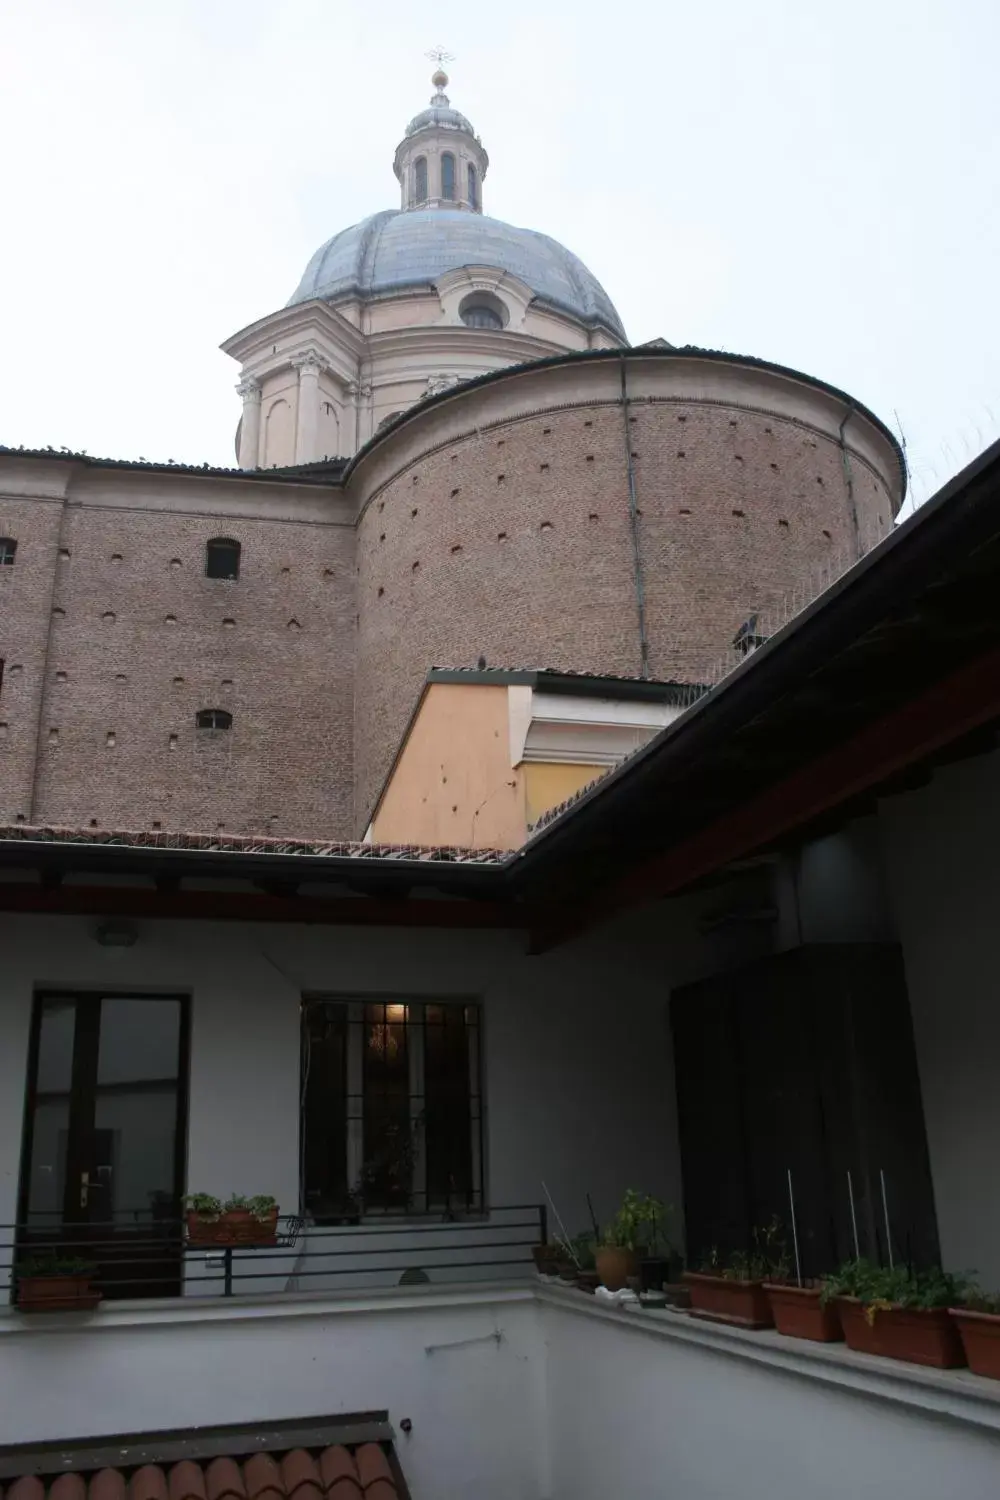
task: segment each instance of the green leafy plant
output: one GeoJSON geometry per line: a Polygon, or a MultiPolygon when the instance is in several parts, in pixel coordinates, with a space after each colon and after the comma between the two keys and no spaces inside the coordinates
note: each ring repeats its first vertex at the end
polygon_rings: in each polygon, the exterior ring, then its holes
{"type": "Polygon", "coordinates": [[[596,1238],[591,1231],[584,1231],[569,1239],[556,1241],[559,1256],[570,1262],[577,1270],[588,1271],[595,1269],[596,1238]]]}
{"type": "Polygon", "coordinates": [[[919,1310],[931,1310],[961,1305],[968,1294],[969,1284],[966,1279],[944,1271],[939,1267],[917,1272],[905,1265],[882,1267],[864,1257],[847,1261],[834,1273],[825,1279],[821,1293],[821,1302],[825,1305],[834,1297],[849,1297],[861,1302],[870,1326],[878,1312],[898,1307],[919,1310]]]}
{"type": "Polygon", "coordinates": [[[223,1211],[222,1202],[215,1196],[204,1193],[195,1193],[185,1197],[184,1202],[186,1208],[204,1218],[218,1219],[223,1211]]]}
{"type": "Polygon", "coordinates": [[[224,1201],[210,1194],[196,1193],[187,1196],[184,1201],[186,1207],[203,1219],[218,1220],[226,1213],[242,1211],[248,1212],[257,1220],[266,1220],[277,1207],[276,1199],[265,1194],[249,1197],[242,1195],[232,1195],[224,1201]]]}
{"type": "Polygon", "coordinates": [[[972,1282],[967,1285],[961,1305],[970,1311],[984,1313],[993,1316],[1000,1316],[1000,1293],[989,1293],[984,1291],[972,1282]]]}
{"type": "Polygon", "coordinates": [[[612,1248],[619,1248],[634,1252],[648,1249],[657,1239],[659,1225],[665,1214],[663,1203],[655,1197],[639,1194],[636,1190],[628,1189],[617,1213],[604,1229],[600,1237],[601,1246],[612,1248]]]}
{"type": "Polygon", "coordinates": [[[253,1217],[262,1221],[271,1217],[275,1212],[278,1206],[275,1198],[267,1195],[256,1195],[247,1200],[246,1205],[253,1217]]]}
{"type": "Polygon", "coordinates": [[[775,1217],[767,1224],[752,1229],[750,1250],[733,1252],[727,1258],[720,1254],[718,1247],[713,1247],[699,1266],[702,1274],[743,1282],[766,1280],[778,1282],[787,1280],[790,1274],[790,1263],[782,1225],[779,1218],[775,1217]]]}
{"type": "Polygon", "coordinates": [[[17,1276],[25,1278],[61,1277],[70,1276],[92,1276],[96,1274],[96,1267],[93,1262],[81,1257],[69,1255],[61,1256],[54,1252],[26,1256],[16,1267],[17,1276]]]}

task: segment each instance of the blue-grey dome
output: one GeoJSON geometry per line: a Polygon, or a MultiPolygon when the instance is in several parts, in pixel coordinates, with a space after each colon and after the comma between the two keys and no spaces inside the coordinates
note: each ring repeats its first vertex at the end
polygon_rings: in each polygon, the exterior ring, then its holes
{"type": "Polygon", "coordinates": [[[601,325],[626,343],[624,328],[610,299],[598,281],[579,259],[551,237],[475,213],[460,210],[432,209],[408,211],[386,210],[340,232],[320,248],[312,258],[288,306],[314,299],[331,299],[350,294],[367,298],[402,288],[434,285],[443,274],[467,266],[486,266],[509,272],[527,285],[539,301],[567,313],[587,325],[601,325]]]}
{"type": "Polygon", "coordinates": [[[414,117],[406,127],[405,136],[409,137],[429,126],[442,126],[465,132],[474,137],[475,133],[469,119],[449,106],[436,106],[432,104],[414,117]]]}

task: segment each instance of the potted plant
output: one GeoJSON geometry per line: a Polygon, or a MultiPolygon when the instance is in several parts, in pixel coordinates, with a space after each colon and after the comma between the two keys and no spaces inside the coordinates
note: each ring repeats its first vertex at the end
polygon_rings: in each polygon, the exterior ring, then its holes
{"type": "Polygon", "coordinates": [[[662,1291],[667,1284],[677,1280],[682,1267],[682,1261],[663,1227],[674,1213],[671,1206],[664,1206],[656,1200],[650,1199],[649,1235],[640,1261],[639,1272],[641,1291],[662,1291]]]}
{"type": "Polygon", "coordinates": [[[533,1246],[531,1251],[537,1273],[542,1276],[556,1277],[560,1275],[561,1268],[568,1258],[565,1245],[561,1241],[557,1240],[533,1246]]]}
{"type": "Polygon", "coordinates": [[[273,1245],[276,1241],[278,1206],[274,1198],[262,1195],[247,1198],[236,1194],[224,1202],[210,1194],[198,1193],[185,1198],[188,1242],[192,1244],[209,1244],[218,1246],[273,1245]]]}
{"type": "Polygon", "coordinates": [[[975,1374],[1000,1380],[1000,1295],[983,1293],[979,1288],[971,1286],[967,1289],[961,1305],[950,1308],[950,1315],[958,1330],[969,1367],[975,1374]]]}
{"type": "Polygon", "coordinates": [[[764,1285],[766,1281],[779,1281],[787,1279],[789,1268],[779,1219],[775,1218],[766,1226],[753,1229],[750,1249],[723,1257],[714,1246],[697,1272],[686,1271],[683,1278],[690,1288],[692,1316],[751,1329],[773,1327],[773,1317],[764,1285]]]}
{"type": "Polygon", "coordinates": [[[591,1231],[583,1231],[568,1242],[565,1248],[569,1262],[569,1274],[561,1267],[560,1272],[562,1279],[569,1280],[580,1289],[593,1292],[600,1283],[600,1277],[596,1267],[596,1237],[591,1231]]]}
{"type": "Polygon", "coordinates": [[[25,1258],[16,1265],[17,1298],[16,1305],[23,1312],[76,1311],[93,1309],[101,1301],[101,1293],[91,1285],[97,1270],[94,1264],[80,1257],[48,1252],[25,1258]]]}
{"type": "Polygon", "coordinates": [[[663,1206],[656,1198],[641,1195],[633,1189],[628,1189],[617,1213],[605,1229],[595,1250],[595,1262],[601,1285],[611,1291],[622,1290],[631,1279],[639,1276],[640,1254],[649,1242],[649,1232],[663,1212],[663,1206]]]}
{"type": "Polygon", "coordinates": [[[821,1280],[809,1280],[800,1285],[791,1279],[778,1280],[771,1278],[764,1285],[774,1323],[779,1333],[786,1336],[820,1342],[834,1342],[843,1340],[843,1333],[835,1304],[831,1301],[823,1302],[821,1296],[824,1284],[821,1280]]]}
{"type": "Polygon", "coordinates": [[[963,1300],[964,1283],[938,1268],[918,1273],[906,1266],[881,1267],[862,1258],[846,1262],[833,1276],[827,1278],[820,1298],[823,1303],[835,1302],[848,1347],[856,1351],[938,1368],[951,1368],[966,1363],[958,1328],[948,1310],[963,1300]]]}

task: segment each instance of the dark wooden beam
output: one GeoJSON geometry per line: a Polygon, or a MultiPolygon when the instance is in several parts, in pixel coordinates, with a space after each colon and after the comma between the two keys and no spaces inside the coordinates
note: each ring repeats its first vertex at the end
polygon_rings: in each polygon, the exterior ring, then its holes
{"type": "Polygon", "coordinates": [[[540,952],[623,909],[663,899],[735,859],[769,845],[839,805],[917,765],[943,747],[1000,716],[1000,650],[994,649],[742,804],[736,806],[672,848],[647,860],[570,912],[554,910],[544,928],[533,928],[532,952],[540,952]]]}
{"type": "Polygon", "coordinates": [[[37,884],[0,883],[0,912],[132,917],[138,919],[195,920],[459,929],[522,928],[531,924],[528,908],[513,903],[423,899],[410,901],[373,898],[301,898],[244,892],[166,891],[127,887],[61,886],[49,889],[37,884]]]}

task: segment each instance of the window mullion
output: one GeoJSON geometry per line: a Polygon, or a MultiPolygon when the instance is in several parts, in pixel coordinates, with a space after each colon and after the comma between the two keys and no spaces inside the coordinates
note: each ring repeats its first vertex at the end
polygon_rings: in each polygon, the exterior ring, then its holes
{"type": "Polygon", "coordinates": [[[429,1206],[427,1199],[426,1153],[426,1109],[425,1032],[425,1008],[423,1004],[410,1004],[407,1008],[407,1032],[409,1067],[410,1126],[414,1147],[411,1188],[411,1194],[414,1205],[418,1211],[425,1211],[429,1206]]]}
{"type": "Polygon", "coordinates": [[[348,1007],[347,1052],[346,1137],[347,1169],[347,1188],[350,1195],[361,1192],[364,1154],[363,1121],[363,1075],[364,1005],[357,1002],[348,1007]]]}

